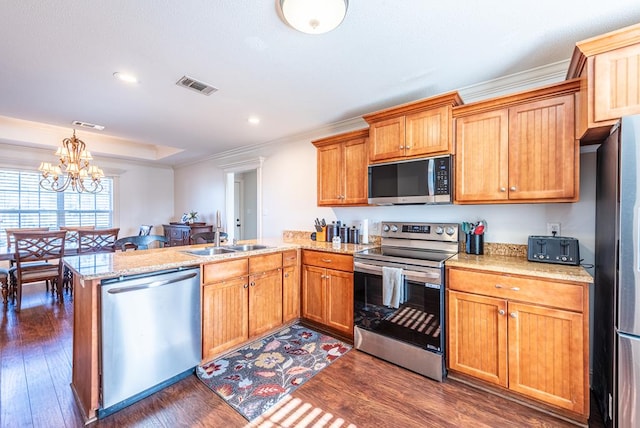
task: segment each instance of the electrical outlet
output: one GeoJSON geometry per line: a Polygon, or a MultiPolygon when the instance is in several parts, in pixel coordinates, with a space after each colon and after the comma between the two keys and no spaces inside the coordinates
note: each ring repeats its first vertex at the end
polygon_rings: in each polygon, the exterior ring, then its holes
{"type": "Polygon", "coordinates": [[[561,224],[559,223],[547,223],[547,235],[550,236],[560,236],[561,234],[561,224]]]}

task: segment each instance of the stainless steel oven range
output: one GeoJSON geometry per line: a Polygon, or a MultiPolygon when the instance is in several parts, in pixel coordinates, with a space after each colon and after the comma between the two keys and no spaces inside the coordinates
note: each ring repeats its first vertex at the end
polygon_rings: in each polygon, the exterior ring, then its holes
{"type": "Polygon", "coordinates": [[[458,252],[459,225],[455,223],[420,223],[382,222],[381,247],[367,250],[354,254],[354,345],[360,350],[439,381],[445,376],[444,354],[445,342],[444,290],[445,286],[444,262],[458,252]]]}

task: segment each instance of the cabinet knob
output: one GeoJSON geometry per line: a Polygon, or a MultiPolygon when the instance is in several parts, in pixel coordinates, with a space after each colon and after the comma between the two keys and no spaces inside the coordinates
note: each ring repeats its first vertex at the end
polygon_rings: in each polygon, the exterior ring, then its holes
{"type": "Polygon", "coordinates": [[[249,285],[248,284],[244,284],[243,287],[243,288],[247,289],[249,285]]]}
{"type": "Polygon", "coordinates": [[[511,186],[510,189],[510,191],[516,191],[516,186],[511,186]]]}
{"type": "Polygon", "coordinates": [[[330,263],[333,261],[330,259],[322,259],[321,258],[322,262],[328,263],[330,263]]]}
{"type": "Polygon", "coordinates": [[[253,280],[250,284],[252,287],[255,286],[255,282],[253,280]]]}
{"type": "Polygon", "coordinates": [[[404,147],[405,146],[401,145],[400,144],[399,149],[403,150],[401,149],[404,149],[404,147]]]}
{"type": "Polygon", "coordinates": [[[406,148],[407,150],[412,148],[410,147],[412,146],[405,146],[405,150],[406,148]]]}
{"type": "Polygon", "coordinates": [[[503,285],[499,284],[495,284],[495,288],[499,289],[503,288],[503,285]]]}
{"type": "Polygon", "coordinates": [[[518,287],[511,287],[511,290],[514,291],[518,291],[521,289],[518,287]]]}
{"type": "Polygon", "coordinates": [[[285,273],[284,276],[286,278],[290,277],[289,276],[289,273],[285,273]]]}
{"type": "Polygon", "coordinates": [[[517,319],[517,313],[515,312],[511,312],[510,315],[510,317],[515,319],[516,317],[517,319]]]}
{"type": "Polygon", "coordinates": [[[502,316],[503,314],[504,316],[506,312],[504,311],[506,310],[501,309],[498,311],[498,314],[502,316]]]}
{"type": "Polygon", "coordinates": [[[500,187],[500,192],[506,192],[506,188],[504,187],[500,187]]]}

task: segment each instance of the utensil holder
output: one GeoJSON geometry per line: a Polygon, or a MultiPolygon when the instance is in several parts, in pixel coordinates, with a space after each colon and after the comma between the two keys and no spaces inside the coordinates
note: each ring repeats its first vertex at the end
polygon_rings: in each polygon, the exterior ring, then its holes
{"type": "Polygon", "coordinates": [[[327,226],[323,226],[321,231],[317,231],[316,234],[316,241],[323,242],[327,241],[326,236],[327,226]]]}
{"type": "Polygon", "coordinates": [[[476,235],[476,234],[466,234],[466,240],[465,244],[466,244],[465,252],[468,254],[483,255],[483,234],[476,235]]]}

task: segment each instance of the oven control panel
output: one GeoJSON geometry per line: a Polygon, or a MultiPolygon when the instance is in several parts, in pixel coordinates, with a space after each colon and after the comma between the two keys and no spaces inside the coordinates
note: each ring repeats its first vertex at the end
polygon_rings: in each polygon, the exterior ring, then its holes
{"type": "Polygon", "coordinates": [[[423,223],[417,222],[413,223],[393,222],[382,222],[382,232],[380,236],[390,238],[426,240],[447,241],[457,241],[459,234],[459,224],[455,223],[423,223]]]}

